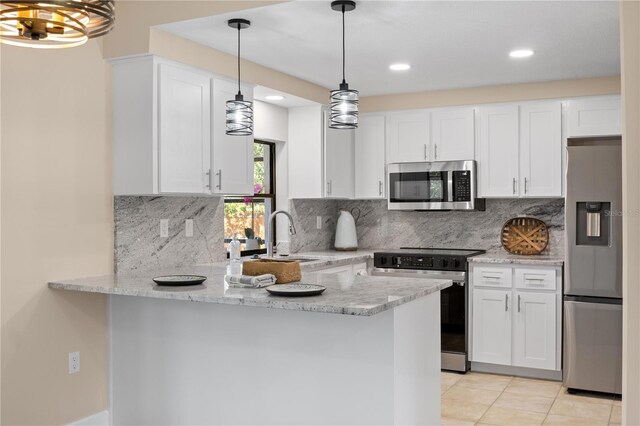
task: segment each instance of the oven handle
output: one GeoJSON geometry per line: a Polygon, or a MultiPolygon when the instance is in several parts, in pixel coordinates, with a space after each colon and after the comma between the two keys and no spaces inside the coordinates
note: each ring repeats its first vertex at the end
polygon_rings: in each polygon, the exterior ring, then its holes
{"type": "Polygon", "coordinates": [[[377,268],[373,267],[371,275],[376,276],[400,277],[409,278],[445,279],[453,281],[457,285],[462,287],[465,285],[467,272],[463,271],[454,271],[420,270],[405,269],[381,268],[377,268]]]}

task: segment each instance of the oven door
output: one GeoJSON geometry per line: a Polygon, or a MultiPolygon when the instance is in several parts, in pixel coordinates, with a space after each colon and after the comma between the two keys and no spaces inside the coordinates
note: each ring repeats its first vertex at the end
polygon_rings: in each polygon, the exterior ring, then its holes
{"type": "Polygon", "coordinates": [[[373,268],[371,275],[378,276],[443,279],[453,280],[453,285],[440,292],[441,304],[441,369],[465,372],[469,369],[468,355],[468,322],[467,318],[468,306],[468,295],[466,277],[468,273],[460,271],[407,270],[401,270],[385,268],[373,268]]]}

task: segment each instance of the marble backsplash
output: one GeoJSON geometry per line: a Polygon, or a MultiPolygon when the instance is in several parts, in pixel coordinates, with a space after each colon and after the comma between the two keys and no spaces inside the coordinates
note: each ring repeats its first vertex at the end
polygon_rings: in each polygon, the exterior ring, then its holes
{"type": "Polygon", "coordinates": [[[117,196],[114,201],[115,231],[115,264],[116,272],[132,272],[138,270],[146,270],[158,267],[174,266],[218,262],[227,259],[223,241],[224,225],[224,204],[222,199],[217,197],[165,197],[117,196]],[[169,219],[169,237],[160,238],[160,219],[169,219]],[[194,237],[185,237],[185,219],[194,219],[194,237]]]}
{"type": "Polygon", "coordinates": [[[388,211],[386,200],[351,201],[343,200],[292,200],[290,204],[298,232],[292,239],[291,248],[292,252],[332,249],[335,227],[339,208],[349,209],[358,208],[361,212],[357,225],[359,248],[368,249],[393,249],[403,247],[469,248],[491,250],[501,250],[499,237],[501,228],[507,219],[518,216],[529,216],[539,218],[547,223],[550,233],[550,241],[546,252],[554,254],[562,254],[564,250],[564,199],[486,199],[486,211],[452,211],[440,212],[388,211]],[[323,225],[321,231],[316,228],[316,216],[322,216],[323,225]]]}

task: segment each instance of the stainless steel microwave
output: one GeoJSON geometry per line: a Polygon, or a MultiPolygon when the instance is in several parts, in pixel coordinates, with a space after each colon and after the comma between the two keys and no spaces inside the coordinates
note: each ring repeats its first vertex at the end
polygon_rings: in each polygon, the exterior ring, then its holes
{"type": "Polygon", "coordinates": [[[484,200],[477,200],[476,173],[476,162],[472,160],[460,161],[425,162],[407,163],[392,163],[387,166],[388,180],[388,210],[484,210],[484,200]]]}

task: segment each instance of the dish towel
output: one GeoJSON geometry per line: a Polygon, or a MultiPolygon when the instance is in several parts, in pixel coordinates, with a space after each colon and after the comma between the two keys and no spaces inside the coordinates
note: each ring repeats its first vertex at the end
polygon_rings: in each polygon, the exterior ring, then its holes
{"type": "Polygon", "coordinates": [[[229,285],[230,287],[249,288],[259,288],[268,286],[276,283],[276,277],[271,274],[264,274],[258,276],[236,275],[229,275],[225,276],[225,280],[229,285]]]}

